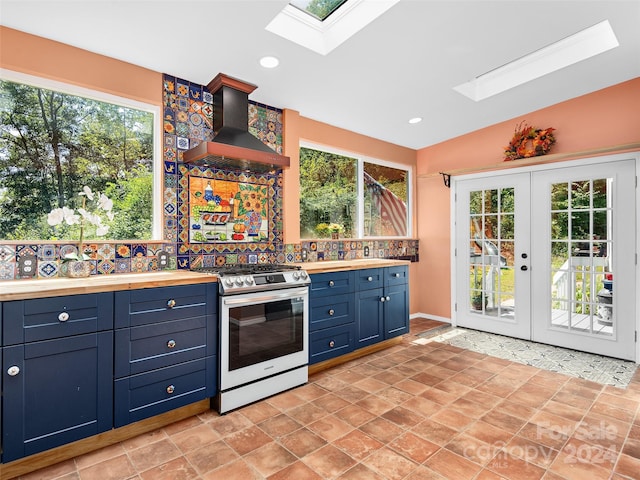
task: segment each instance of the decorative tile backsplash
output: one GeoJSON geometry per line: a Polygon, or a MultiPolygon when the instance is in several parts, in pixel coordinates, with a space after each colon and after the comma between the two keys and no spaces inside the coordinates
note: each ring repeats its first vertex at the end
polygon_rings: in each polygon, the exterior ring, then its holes
{"type": "MultiPolygon", "coordinates": [[[[213,138],[213,97],[206,87],[165,74],[163,78],[163,240],[131,243],[98,242],[89,244],[93,276],[119,273],[138,273],[158,270],[157,255],[162,250],[169,254],[169,269],[187,269],[193,267],[240,263],[274,263],[352,259],[369,258],[398,258],[418,261],[418,240],[380,240],[364,241],[334,240],[304,241],[299,244],[284,244],[282,230],[282,174],[247,174],[181,164],[183,151],[213,138]],[[266,186],[269,190],[268,239],[263,241],[236,243],[222,242],[206,243],[189,243],[189,179],[193,177],[266,186]]],[[[61,257],[75,248],[74,244],[43,243],[0,245],[0,280],[20,279],[18,268],[18,258],[33,255],[37,262],[35,274],[38,278],[59,277],[61,257]]],[[[249,101],[249,131],[278,153],[282,153],[282,110],[249,101]]]]}

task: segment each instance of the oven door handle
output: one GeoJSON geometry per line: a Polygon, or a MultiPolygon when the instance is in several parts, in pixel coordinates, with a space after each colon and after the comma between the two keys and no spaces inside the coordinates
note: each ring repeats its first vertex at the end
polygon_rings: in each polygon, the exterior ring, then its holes
{"type": "Polygon", "coordinates": [[[262,295],[251,294],[251,296],[238,295],[236,298],[232,296],[223,298],[223,305],[242,305],[244,304],[251,305],[258,303],[264,303],[283,299],[294,298],[308,295],[308,288],[297,288],[295,289],[289,289],[262,295]]]}

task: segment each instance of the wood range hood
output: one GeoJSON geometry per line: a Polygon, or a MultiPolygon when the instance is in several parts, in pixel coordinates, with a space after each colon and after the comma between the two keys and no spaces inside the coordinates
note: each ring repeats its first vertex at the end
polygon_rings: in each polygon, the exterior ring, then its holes
{"type": "Polygon", "coordinates": [[[214,128],[215,136],[212,141],[204,142],[184,152],[183,157],[183,163],[215,168],[236,170],[260,173],[274,172],[290,165],[290,157],[279,154],[267,146],[248,131],[248,95],[255,90],[256,86],[220,73],[206,86],[214,98],[214,128]]]}

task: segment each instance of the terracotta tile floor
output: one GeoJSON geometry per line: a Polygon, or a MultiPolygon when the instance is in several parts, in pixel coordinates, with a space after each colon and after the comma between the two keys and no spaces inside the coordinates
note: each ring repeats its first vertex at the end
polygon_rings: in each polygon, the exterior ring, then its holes
{"type": "Polygon", "coordinates": [[[640,376],[637,372],[629,387],[624,390],[558,374],[437,343],[415,344],[415,335],[439,324],[435,321],[412,319],[412,331],[400,345],[312,376],[308,384],[222,416],[207,413],[22,477],[26,480],[62,479],[103,480],[130,479],[155,480],[338,479],[342,480],[497,479],[640,479],[640,376]]]}

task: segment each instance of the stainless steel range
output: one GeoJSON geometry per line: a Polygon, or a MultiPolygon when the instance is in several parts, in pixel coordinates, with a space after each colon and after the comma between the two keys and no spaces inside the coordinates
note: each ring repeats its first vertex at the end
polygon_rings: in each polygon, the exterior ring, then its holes
{"type": "Polygon", "coordinates": [[[216,406],[219,412],[223,413],[305,383],[308,379],[308,286],[310,282],[308,274],[295,265],[249,264],[226,267],[194,270],[217,275],[219,288],[219,350],[220,360],[219,385],[216,406]]]}

